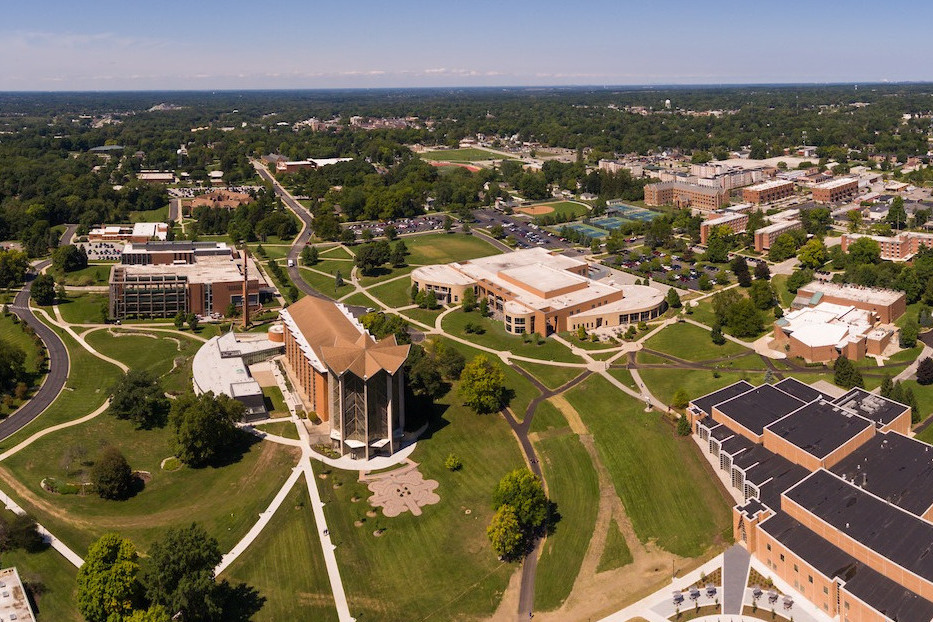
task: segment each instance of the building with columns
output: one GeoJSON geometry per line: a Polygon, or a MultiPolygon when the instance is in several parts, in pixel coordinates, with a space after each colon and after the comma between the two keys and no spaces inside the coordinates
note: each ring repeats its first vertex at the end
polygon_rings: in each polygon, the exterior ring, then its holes
{"type": "Polygon", "coordinates": [[[404,366],[411,346],[397,344],[394,335],[376,341],[344,305],[308,295],[280,312],[284,330],[285,359],[291,376],[303,398],[321,420],[330,423],[330,436],[333,447],[342,455],[348,454],[355,458],[368,459],[377,455],[390,455],[399,449],[405,421],[405,383],[404,366]]]}

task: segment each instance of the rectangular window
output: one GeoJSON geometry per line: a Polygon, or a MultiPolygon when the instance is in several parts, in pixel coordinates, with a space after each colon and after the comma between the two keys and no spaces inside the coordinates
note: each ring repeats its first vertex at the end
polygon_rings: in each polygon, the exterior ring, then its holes
{"type": "Polygon", "coordinates": [[[813,584],[814,580],[812,575],[808,575],[808,582],[811,584],[813,584]]]}
{"type": "Polygon", "coordinates": [[[785,557],[784,554],[780,554],[780,561],[783,562],[785,561],[785,557]]]}

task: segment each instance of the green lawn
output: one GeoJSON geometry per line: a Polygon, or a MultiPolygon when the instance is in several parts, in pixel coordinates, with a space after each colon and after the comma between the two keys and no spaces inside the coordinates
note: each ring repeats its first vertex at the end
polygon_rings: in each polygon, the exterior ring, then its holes
{"type": "MultiPolygon", "coordinates": [[[[374,274],[366,275],[360,275],[358,279],[362,287],[371,287],[389,280],[398,278],[398,277],[410,274],[417,266],[413,265],[407,265],[399,267],[392,267],[387,265],[377,270],[374,274]]],[[[398,282],[402,282],[406,283],[410,290],[411,283],[410,279],[398,279],[398,282]]]]}
{"type": "Polygon", "coordinates": [[[344,260],[320,260],[312,266],[305,266],[333,275],[335,275],[338,270],[344,278],[348,279],[351,272],[354,266],[354,262],[351,260],[344,260]]]}
{"type": "Polygon", "coordinates": [[[142,210],[130,211],[128,214],[128,218],[131,223],[144,222],[167,222],[169,215],[169,206],[167,203],[165,206],[152,210],[142,210]]]}
{"type": "Polygon", "coordinates": [[[581,358],[571,353],[570,349],[554,339],[545,339],[541,345],[537,345],[537,335],[530,335],[532,341],[526,342],[522,336],[507,333],[502,322],[489,317],[483,318],[476,312],[466,313],[457,311],[449,314],[443,319],[442,326],[444,331],[477,344],[500,350],[507,350],[515,355],[554,361],[578,363],[583,362],[581,358]],[[470,323],[485,330],[482,334],[470,334],[465,331],[465,326],[470,323]]]}
{"type": "Polygon", "coordinates": [[[919,385],[916,380],[909,380],[901,382],[905,388],[909,387],[913,392],[916,399],[921,418],[924,420],[933,413],[933,385],[919,385]]]}
{"type": "Polygon", "coordinates": [[[614,344],[603,342],[593,342],[588,339],[584,340],[580,340],[575,332],[569,331],[564,331],[560,336],[577,347],[590,351],[596,351],[619,347],[619,344],[614,344]]]}
{"type": "Polygon", "coordinates": [[[305,481],[301,478],[261,534],[239,558],[233,562],[221,577],[236,582],[242,581],[257,589],[266,600],[256,619],[271,621],[312,620],[324,622],[338,619],[315,522],[305,481]]]}
{"type": "MultiPolygon", "coordinates": [[[[460,351],[465,357],[468,362],[477,355],[484,355],[502,370],[505,376],[505,386],[513,392],[509,406],[518,420],[522,420],[530,402],[540,394],[536,387],[526,378],[510,366],[505,364],[494,355],[476,349],[464,344],[443,338],[444,343],[460,351]]],[[[452,388],[452,400],[456,398],[452,388]]]]}
{"type": "Polygon", "coordinates": [[[254,425],[258,430],[287,438],[298,440],[299,438],[298,432],[295,424],[289,421],[276,421],[278,422],[264,423],[266,424],[258,423],[254,425]]]}
{"type": "Polygon", "coordinates": [[[624,384],[624,385],[637,391],[636,384],[630,370],[623,368],[611,368],[608,373],[624,384]]]}
{"type": "Polygon", "coordinates": [[[63,340],[68,350],[70,361],[70,372],[62,392],[47,410],[21,430],[0,442],[0,451],[9,449],[38,431],[50,426],[82,417],[97,409],[105,400],[108,395],[107,388],[117,381],[122,373],[117,367],[96,357],[80,346],[63,329],[52,327],[63,340]]]}
{"type": "Polygon", "coordinates": [[[41,594],[37,596],[36,615],[39,622],[80,622],[84,619],[78,612],[75,602],[77,569],[54,549],[48,547],[40,552],[30,553],[20,550],[4,551],[2,557],[3,567],[16,567],[21,579],[25,584],[42,585],[41,594]]]}
{"type": "Polygon", "coordinates": [[[59,273],[54,273],[56,283],[62,283],[68,286],[106,286],[109,282],[109,276],[112,268],[112,264],[98,265],[93,264],[83,269],[71,272],[59,273]]]}
{"type": "Polygon", "coordinates": [[[69,295],[67,301],[59,305],[62,317],[66,322],[82,324],[102,323],[106,320],[107,314],[108,297],[106,294],[86,293],[87,294],[69,295]]]}
{"type": "Polygon", "coordinates": [[[531,363],[520,360],[517,364],[535,377],[543,384],[550,389],[556,389],[583,373],[586,369],[580,368],[561,367],[549,365],[531,363]]]}
{"type": "Polygon", "coordinates": [[[274,245],[270,243],[262,244],[249,244],[250,253],[255,259],[259,261],[266,267],[266,263],[271,259],[275,259],[285,268],[285,260],[290,250],[290,245],[274,245]],[[258,254],[256,248],[261,245],[266,256],[258,254]]]}
{"type": "Polygon", "coordinates": [[[354,305],[366,307],[371,307],[375,308],[378,307],[378,303],[363,293],[358,292],[342,300],[341,302],[348,305],[354,305]]]}
{"type": "Polygon", "coordinates": [[[675,323],[668,326],[648,339],[643,343],[646,348],[669,354],[685,360],[696,361],[715,359],[752,351],[740,345],[728,340],[722,346],[712,343],[709,332],[692,324],[684,323],[675,323]]]}
{"type": "Polygon", "coordinates": [[[411,288],[411,281],[407,278],[402,278],[386,283],[368,289],[368,292],[380,300],[386,308],[393,308],[411,305],[412,303],[410,296],[411,288]]]}
{"type": "Polygon", "coordinates": [[[455,149],[423,152],[416,155],[423,159],[431,161],[469,162],[495,160],[512,159],[507,156],[476,148],[463,148],[455,149]]]}
{"type": "Polygon", "coordinates": [[[262,390],[266,406],[270,413],[270,416],[289,416],[289,411],[281,390],[278,386],[269,386],[267,387],[262,387],[262,390]]]}
{"type": "Polygon", "coordinates": [[[597,474],[589,455],[576,434],[567,434],[543,439],[534,444],[541,463],[550,501],[556,503],[560,519],[546,540],[538,563],[535,585],[535,609],[552,610],[558,608],[570,593],[593,534],[599,501],[599,488],[597,474]]]}
{"type": "Polygon", "coordinates": [[[541,433],[553,430],[561,430],[565,429],[569,430],[568,424],[562,412],[549,400],[544,400],[538,404],[534,414],[530,428],[530,432],[535,433],[541,433]]]}
{"type": "Polygon", "coordinates": [[[94,539],[109,531],[117,531],[133,540],[143,551],[168,527],[196,519],[219,541],[222,550],[227,551],[247,532],[284,482],[299,456],[294,448],[255,440],[238,461],[225,466],[196,469],[185,468],[169,472],[161,469],[161,461],[173,454],[173,434],[168,427],[138,431],[132,423],[103,414],[91,421],[42,438],[5,461],[0,468],[0,474],[23,507],[78,553],[83,553],[94,539]],[[58,495],[44,491],[39,484],[44,477],[54,477],[60,481],[75,482],[87,481],[89,466],[105,443],[119,448],[133,468],[151,473],[151,479],[142,491],[125,501],[107,501],[93,495],[58,495]],[[19,483],[13,486],[11,476],[19,483]]]}
{"type": "Polygon", "coordinates": [[[640,403],[614,388],[602,376],[593,376],[581,385],[568,392],[567,397],[594,436],[601,459],[606,466],[638,536],[644,542],[654,538],[662,548],[681,556],[696,557],[731,534],[731,518],[730,507],[707,472],[702,458],[689,438],[676,436],[671,427],[656,413],[645,413],[640,403]]]}
{"type": "Polygon", "coordinates": [[[555,202],[548,202],[536,204],[534,206],[545,206],[550,207],[554,210],[553,215],[565,215],[577,218],[584,216],[590,211],[586,205],[572,201],[559,201],[555,202]]]}
{"type": "Polygon", "coordinates": [[[342,259],[353,260],[353,255],[341,245],[334,245],[329,247],[318,246],[319,250],[319,257],[326,257],[332,259],[342,259]]]}
{"type": "Polygon", "coordinates": [[[328,296],[338,298],[354,290],[351,282],[349,273],[340,273],[344,281],[344,285],[335,289],[335,277],[321,274],[306,268],[302,267],[300,273],[302,277],[311,287],[328,296]]]}
{"type": "Polygon", "coordinates": [[[624,536],[621,532],[615,519],[611,519],[608,532],[603,552],[597,565],[597,573],[606,571],[625,566],[633,561],[633,556],[627,544],[624,536]]]}
{"type": "Polygon", "coordinates": [[[405,316],[411,319],[422,322],[422,323],[432,327],[435,325],[435,320],[442,310],[431,310],[416,308],[411,308],[400,313],[405,316]]]}
{"type": "Polygon", "coordinates": [[[795,292],[790,292],[787,288],[788,275],[776,275],[771,278],[771,282],[781,304],[784,308],[789,308],[791,304],[796,296],[795,292]]]}
{"type": "Polygon", "coordinates": [[[26,353],[25,366],[27,373],[35,373],[39,362],[40,350],[32,336],[26,334],[23,329],[25,324],[20,321],[14,321],[14,316],[12,313],[7,316],[0,314],[0,339],[20,348],[26,353]]]}
{"type": "Polygon", "coordinates": [[[751,374],[743,372],[715,372],[708,370],[693,370],[673,368],[667,369],[640,369],[639,374],[653,395],[666,404],[670,404],[676,392],[683,387],[691,399],[704,395],[744,379],[754,384],[759,384],[763,379],[763,374],[751,374]],[[713,373],[719,373],[719,378],[715,377],[713,373]]]}
{"type": "Polygon", "coordinates": [[[357,482],[357,473],[333,470],[328,478],[316,480],[325,504],[324,509],[353,615],[359,620],[393,621],[471,619],[488,617],[495,611],[516,565],[501,563],[490,548],[485,531],[492,514],[491,495],[496,484],[505,473],[524,465],[517,443],[505,421],[498,415],[478,416],[458,404],[454,391],[442,400],[434,423],[412,456],[425,478],[438,481],[439,504],[424,507],[421,517],[406,512],[394,518],[367,518],[369,490],[357,482]],[[455,473],[444,468],[443,461],[452,453],[462,459],[463,468],[455,473]],[[386,530],[380,538],[372,535],[378,527],[386,530]],[[356,528],[354,521],[366,519],[362,526],[356,528]]]}
{"type": "Polygon", "coordinates": [[[176,358],[181,365],[184,359],[192,357],[203,343],[177,332],[177,336],[160,332],[145,333],[110,328],[92,331],[84,339],[96,350],[127,365],[132,369],[148,371],[156,376],[163,376],[174,369],[176,358]]]}
{"type": "Polygon", "coordinates": [[[409,251],[408,260],[410,264],[440,264],[466,260],[489,255],[498,254],[500,251],[482,238],[476,236],[461,234],[432,233],[407,237],[403,238],[409,251]]]}

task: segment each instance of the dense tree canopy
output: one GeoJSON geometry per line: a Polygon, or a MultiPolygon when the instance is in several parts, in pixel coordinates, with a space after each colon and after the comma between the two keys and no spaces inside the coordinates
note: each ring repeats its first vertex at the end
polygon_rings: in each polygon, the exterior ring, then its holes
{"type": "Polygon", "coordinates": [[[203,466],[223,458],[237,443],[243,433],[234,425],[243,418],[244,408],[242,403],[225,395],[216,396],[210,391],[196,396],[192,393],[183,394],[173,401],[169,418],[175,433],[176,456],[183,462],[191,466],[203,466]]]}

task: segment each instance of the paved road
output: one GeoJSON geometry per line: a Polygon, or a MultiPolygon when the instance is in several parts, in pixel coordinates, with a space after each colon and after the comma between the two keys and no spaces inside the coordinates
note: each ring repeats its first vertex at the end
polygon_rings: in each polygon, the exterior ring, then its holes
{"type": "Polygon", "coordinates": [[[181,217],[181,199],[177,198],[170,199],[169,212],[169,220],[175,223],[180,223],[181,217]]]}
{"type": "Polygon", "coordinates": [[[59,245],[64,246],[70,244],[73,237],[79,225],[77,224],[66,225],[66,228],[62,235],[60,239],[59,245]]]}
{"type": "Polygon", "coordinates": [[[262,162],[254,160],[253,165],[259,175],[266,181],[272,184],[274,193],[281,198],[284,204],[300,218],[303,223],[303,229],[294,242],[286,258],[294,265],[286,266],[290,278],[297,288],[306,294],[320,298],[331,300],[331,298],[312,288],[303,278],[298,267],[300,253],[309,240],[312,234],[311,229],[313,218],[309,211],[296,200],[274,177],[265,167],[262,162]]]}
{"type": "MultiPolygon", "coordinates": [[[[35,330],[44,343],[49,353],[49,373],[44,383],[30,400],[7,418],[0,422],[0,440],[5,439],[25,426],[48,408],[63,389],[69,370],[69,360],[67,351],[63,342],[57,334],[37,318],[29,307],[29,300],[34,273],[27,275],[27,281],[23,289],[16,296],[10,310],[35,330]]],[[[35,265],[36,274],[47,266],[50,262],[47,260],[35,265]]]]}

